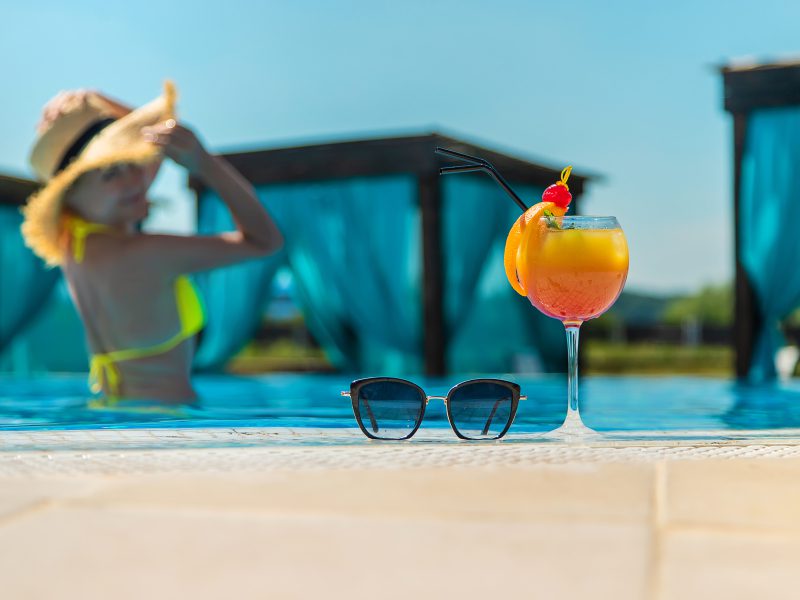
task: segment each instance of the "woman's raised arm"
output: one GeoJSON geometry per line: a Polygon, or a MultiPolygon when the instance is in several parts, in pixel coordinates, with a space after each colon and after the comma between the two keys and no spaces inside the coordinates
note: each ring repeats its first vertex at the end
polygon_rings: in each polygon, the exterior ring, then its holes
{"type": "Polygon", "coordinates": [[[229,208],[236,226],[236,231],[214,236],[180,236],[154,235],[142,236],[137,246],[163,261],[168,268],[183,272],[204,270],[272,253],[280,249],[283,243],[282,235],[273,220],[258,199],[252,185],[223,158],[212,155],[205,149],[191,130],[169,121],[142,131],[146,138],[163,148],[166,155],[182,166],[216,192],[229,208]]]}

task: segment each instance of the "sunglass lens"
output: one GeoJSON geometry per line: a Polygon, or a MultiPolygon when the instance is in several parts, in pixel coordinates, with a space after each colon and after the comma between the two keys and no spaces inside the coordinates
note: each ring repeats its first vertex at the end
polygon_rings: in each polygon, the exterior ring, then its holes
{"type": "Polygon", "coordinates": [[[476,382],[464,384],[452,391],[448,397],[448,410],[453,426],[459,434],[468,439],[495,439],[501,436],[506,429],[512,419],[513,395],[512,389],[501,384],[489,382],[476,382]]]}
{"type": "Polygon", "coordinates": [[[407,382],[395,381],[378,381],[364,384],[359,387],[357,397],[357,418],[364,429],[374,438],[392,440],[404,439],[411,435],[418,426],[424,411],[426,397],[417,387],[407,382]]]}

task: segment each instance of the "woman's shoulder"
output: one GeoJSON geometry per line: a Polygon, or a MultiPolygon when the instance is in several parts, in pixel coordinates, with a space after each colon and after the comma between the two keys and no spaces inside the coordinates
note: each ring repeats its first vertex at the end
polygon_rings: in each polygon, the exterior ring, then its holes
{"type": "Polygon", "coordinates": [[[83,258],[79,265],[73,260],[69,261],[83,271],[90,272],[107,277],[118,276],[123,278],[135,276],[139,278],[150,276],[154,278],[159,278],[169,271],[169,258],[153,251],[152,235],[145,233],[132,236],[110,232],[92,236],[86,240],[86,246],[83,258]]]}

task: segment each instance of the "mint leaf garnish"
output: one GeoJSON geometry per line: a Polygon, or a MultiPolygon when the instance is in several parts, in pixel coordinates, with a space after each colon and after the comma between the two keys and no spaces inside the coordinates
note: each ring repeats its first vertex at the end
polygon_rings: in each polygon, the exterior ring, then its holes
{"type": "Polygon", "coordinates": [[[548,209],[543,210],[543,215],[546,221],[548,228],[553,229],[561,229],[561,227],[552,211],[548,209]]]}

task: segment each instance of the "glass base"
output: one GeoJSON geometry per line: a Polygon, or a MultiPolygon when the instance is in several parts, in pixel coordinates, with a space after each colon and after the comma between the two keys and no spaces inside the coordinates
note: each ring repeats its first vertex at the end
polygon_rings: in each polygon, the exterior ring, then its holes
{"type": "Polygon", "coordinates": [[[556,429],[546,434],[547,439],[556,439],[560,441],[575,442],[589,442],[601,439],[602,435],[598,432],[586,426],[577,411],[570,410],[563,424],[556,429]]]}

